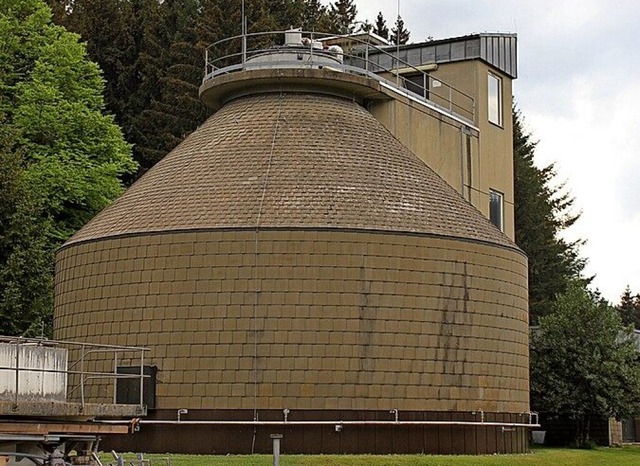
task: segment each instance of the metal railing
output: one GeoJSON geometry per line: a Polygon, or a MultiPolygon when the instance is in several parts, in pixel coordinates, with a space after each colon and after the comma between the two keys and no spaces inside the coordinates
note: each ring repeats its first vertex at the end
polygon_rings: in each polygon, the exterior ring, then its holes
{"type": "Polygon", "coordinates": [[[22,400],[36,399],[38,394],[28,393],[28,384],[36,378],[40,384],[48,374],[51,377],[59,376],[63,398],[54,401],[78,401],[84,409],[88,398],[108,401],[117,405],[117,382],[123,379],[133,379],[138,392],[137,397],[140,410],[144,412],[144,379],[149,376],[144,374],[146,348],[37,339],[18,337],[0,336],[0,348],[9,349],[3,352],[3,360],[0,360],[0,374],[13,375],[14,379],[11,384],[6,376],[1,377],[12,387],[5,387],[4,393],[12,391],[12,400],[16,408],[22,400]],[[59,350],[57,355],[60,360],[56,367],[46,367],[47,364],[33,364],[34,352],[29,350],[36,348],[47,348],[59,350]],[[112,391],[112,395],[94,394],[89,398],[87,392],[97,382],[112,391]],[[123,363],[140,368],[139,373],[132,374],[118,372],[118,366],[123,363]],[[24,360],[30,358],[32,362],[24,360]]]}
{"type": "MultiPolygon", "coordinates": [[[[140,419],[139,424],[156,425],[178,425],[201,426],[205,425],[248,426],[316,426],[329,425],[342,426],[346,425],[367,426],[375,426],[379,425],[388,426],[392,425],[401,426],[475,426],[511,428],[535,428],[540,427],[538,412],[510,413],[516,414],[520,420],[516,421],[507,421],[487,420],[487,416],[497,413],[486,413],[482,410],[469,412],[476,420],[422,420],[402,419],[404,413],[397,409],[388,410],[391,418],[372,420],[336,418],[332,420],[309,419],[301,420],[289,420],[292,410],[283,408],[283,420],[231,420],[227,419],[193,420],[186,420],[181,418],[181,414],[187,414],[188,410],[177,410],[177,419],[140,419]]],[[[117,421],[104,420],[105,423],[120,424],[126,421],[117,421]]]]}
{"type": "Polygon", "coordinates": [[[437,108],[453,113],[473,123],[475,119],[475,99],[471,96],[398,57],[395,48],[377,46],[369,41],[350,35],[336,35],[303,31],[294,31],[302,35],[305,44],[285,44],[285,34],[293,31],[270,31],[266,32],[243,34],[223,39],[212,44],[205,49],[205,65],[203,83],[220,75],[246,70],[270,68],[315,68],[326,67],[343,72],[368,77],[384,83],[394,89],[409,92],[411,96],[429,103],[437,108]],[[335,60],[327,65],[327,57],[336,57],[336,53],[324,48],[317,48],[317,43],[328,43],[348,44],[341,53],[342,60],[335,60]],[[253,62],[255,58],[266,54],[279,55],[284,58],[267,62],[253,62]],[[372,56],[387,58],[394,65],[390,68],[382,65],[376,60],[371,60],[372,56]],[[304,54],[304,58],[286,59],[293,54],[304,54]]]}

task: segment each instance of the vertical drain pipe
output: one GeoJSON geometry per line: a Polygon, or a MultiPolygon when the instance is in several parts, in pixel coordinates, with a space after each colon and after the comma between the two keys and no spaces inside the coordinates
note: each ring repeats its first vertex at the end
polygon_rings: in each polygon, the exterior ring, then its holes
{"type": "Polygon", "coordinates": [[[279,466],[280,464],[280,441],[283,437],[283,435],[281,434],[271,434],[270,436],[273,441],[273,466],[279,466]]]}

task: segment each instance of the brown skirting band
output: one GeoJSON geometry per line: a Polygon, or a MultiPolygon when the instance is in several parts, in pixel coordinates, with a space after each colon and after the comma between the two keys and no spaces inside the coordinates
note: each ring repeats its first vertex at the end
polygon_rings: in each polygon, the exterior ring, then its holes
{"type": "Polygon", "coordinates": [[[252,410],[189,410],[177,423],[177,410],[157,410],[144,419],[138,432],[132,435],[112,436],[105,438],[102,445],[104,449],[152,453],[235,454],[268,453],[272,451],[271,434],[283,434],[281,448],[282,454],[393,454],[414,453],[437,454],[466,454],[523,453],[529,450],[529,419],[526,414],[469,412],[399,412],[397,420],[393,411],[295,411],[288,413],[286,424],[281,410],[258,410],[258,420],[266,424],[251,424],[255,415],[252,410]]]}

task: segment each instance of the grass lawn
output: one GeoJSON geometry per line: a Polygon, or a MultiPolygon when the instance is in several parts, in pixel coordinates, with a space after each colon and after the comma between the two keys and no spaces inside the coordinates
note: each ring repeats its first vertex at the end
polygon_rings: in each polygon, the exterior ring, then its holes
{"type": "MultiPolygon", "coordinates": [[[[620,448],[599,448],[591,450],[583,450],[552,448],[534,448],[533,453],[520,455],[460,456],[402,455],[378,456],[360,455],[281,455],[280,466],[442,466],[476,465],[481,466],[540,466],[544,465],[559,466],[640,466],[640,447],[629,446],[620,448]]],[[[169,458],[171,466],[272,466],[272,456],[268,455],[207,456],[189,455],[150,455],[144,457],[152,460],[152,466],[161,466],[167,464],[165,458],[169,458]]],[[[105,465],[110,462],[115,463],[110,456],[105,455],[100,456],[105,465]]],[[[136,457],[132,454],[125,454],[125,460],[130,461],[136,457]]]]}

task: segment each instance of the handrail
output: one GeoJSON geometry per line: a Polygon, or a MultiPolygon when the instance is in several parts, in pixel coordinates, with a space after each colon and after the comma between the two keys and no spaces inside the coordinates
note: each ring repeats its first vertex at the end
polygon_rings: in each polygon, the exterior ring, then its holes
{"type": "Polygon", "coordinates": [[[297,52],[307,54],[307,59],[303,61],[282,60],[274,62],[255,64],[255,68],[302,67],[316,68],[327,65],[326,58],[332,55],[330,51],[314,48],[314,41],[342,39],[349,41],[350,47],[342,52],[343,60],[332,62],[330,66],[342,72],[361,75],[381,81],[396,88],[408,91],[438,107],[455,114],[473,123],[475,119],[475,98],[422,70],[397,56],[396,50],[392,53],[368,41],[349,35],[326,34],[308,31],[295,31],[310,40],[309,45],[297,44],[285,44],[282,38],[288,31],[269,31],[237,35],[216,41],[205,49],[205,66],[203,83],[220,75],[250,69],[252,58],[265,53],[273,54],[297,52]],[[391,69],[369,59],[371,54],[388,56],[396,66],[391,69]],[[404,77],[403,73],[422,76],[422,85],[404,77]],[[255,39],[259,41],[253,46],[246,45],[255,39]],[[391,80],[384,77],[385,73],[396,78],[391,80]]]}
{"type": "MultiPolygon", "coordinates": [[[[474,426],[515,427],[533,428],[540,427],[538,420],[538,413],[534,412],[511,413],[523,418],[522,421],[487,421],[482,410],[470,412],[473,414],[482,413],[480,420],[471,421],[455,420],[409,420],[400,418],[403,413],[397,409],[393,409],[388,412],[393,415],[393,419],[362,420],[338,418],[331,420],[312,419],[298,420],[291,420],[287,418],[293,412],[288,409],[283,409],[284,418],[280,420],[234,420],[226,419],[184,420],[179,417],[182,410],[178,410],[178,419],[140,419],[139,424],[160,425],[234,425],[257,426],[294,426],[317,425],[372,425],[423,426],[434,425],[457,426],[474,426]]],[[[101,420],[100,422],[112,424],[122,424],[126,422],[121,420],[101,420]]]]}
{"type": "Polygon", "coordinates": [[[68,398],[79,390],[80,394],[80,403],[83,409],[87,402],[85,390],[89,385],[89,381],[104,379],[113,381],[113,403],[116,404],[116,381],[122,379],[134,379],[139,381],[139,408],[144,411],[143,391],[145,378],[149,378],[144,372],[145,352],[150,350],[146,348],[101,344],[16,337],[0,336],[0,343],[15,345],[16,351],[14,362],[9,365],[0,365],[0,371],[13,371],[15,375],[15,392],[12,397],[14,406],[18,406],[20,399],[20,382],[25,373],[52,374],[61,374],[65,376],[66,398],[68,398]],[[33,347],[52,348],[65,350],[67,359],[71,355],[75,356],[75,361],[67,361],[64,369],[37,367],[26,367],[21,360],[22,347],[33,347]],[[141,372],[134,374],[125,374],[117,372],[118,363],[124,360],[130,360],[133,368],[138,364],[141,372]],[[109,371],[94,370],[96,363],[105,364],[109,371]],[[91,359],[91,355],[103,355],[99,360],[91,359]]]}
{"type": "Polygon", "coordinates": [[[36,344],[40,346],[54,347],[63,346],[89,347],[109,349],[115,349],[137,351],[150,351],[150,348],[129,346],[116,345],[93,343],[89,343],[70,341],[64,341],[39,338],[35,338],[23,337],[0,335],[0,343],[19,343],[23,344],[25,343],[36,344]]]}

